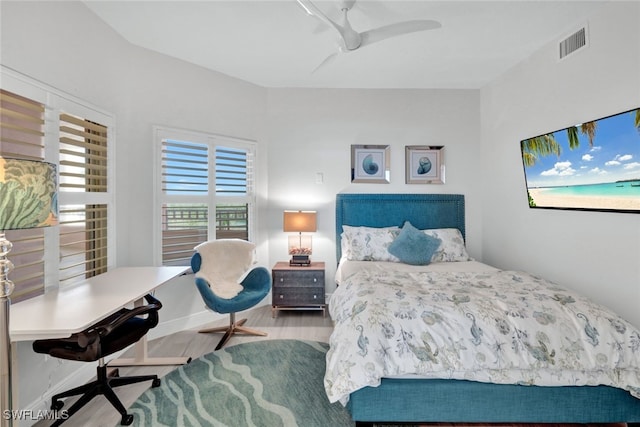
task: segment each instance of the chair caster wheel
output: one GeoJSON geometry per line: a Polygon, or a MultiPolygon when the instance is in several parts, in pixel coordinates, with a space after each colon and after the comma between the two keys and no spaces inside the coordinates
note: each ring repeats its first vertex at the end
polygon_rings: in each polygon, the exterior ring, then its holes
{"type": "Polygon", "coordinates": [[[157,378],[159,379],[154,379],[152,383],[152,386],[153,388],[158,387],[161,385],[161,379],[157,378]]]}
{"type": "Polygon", "coordinates": [[[57,401],[52,401],[51,408],[51,410],[55,411],[59,411],[64,406],[64,402],[59,400],[57,401]]]}
{"type": "Polygon", "coordinates": [[[120,424],[123,425],[130,425],[132,424],[134,420],[134,416],[131,414],[127,414],[123,416],[120,424]]]}

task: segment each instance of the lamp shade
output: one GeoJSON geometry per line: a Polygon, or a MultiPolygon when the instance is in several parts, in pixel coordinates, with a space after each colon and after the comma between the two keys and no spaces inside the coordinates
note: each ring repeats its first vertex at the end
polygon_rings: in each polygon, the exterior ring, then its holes
{"type": "Polygon", "coordinates": [[[317,230],[316,217],[316,211],[290,211],[284,211],[283,222],[283,232],[314,232],[317,230]]]}
{"type": "Polygon", "coordinates": [[[56,225],[58,221],[57,182],[57,169],[55,164],[38,161],[0,157],[0,232],[15,229],[26,229],[56,225]]]}

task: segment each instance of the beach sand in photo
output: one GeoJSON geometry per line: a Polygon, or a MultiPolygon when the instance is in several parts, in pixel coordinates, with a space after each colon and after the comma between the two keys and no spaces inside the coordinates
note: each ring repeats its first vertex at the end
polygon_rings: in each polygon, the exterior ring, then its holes
{"type": "Polygon", "coordinates": [[[632,210],[640,210],[640,198],[634,197],[596,196],[555,195],[549,192],[545,189],[529,189],[529,194],[538,207],[552,207],[565,208],[569,207],[574,208],[597,209],[632,210]]]}

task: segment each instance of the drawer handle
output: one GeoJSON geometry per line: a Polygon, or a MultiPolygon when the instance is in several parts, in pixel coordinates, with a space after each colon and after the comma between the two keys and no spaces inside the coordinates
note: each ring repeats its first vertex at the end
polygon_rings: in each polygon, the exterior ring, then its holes
{"type": "Polygon", "coordinates": [[[280,282],[283,282],[284,280],[285,279],[281,277],[280,280],[280,282]]]}
{"type": "Polygon", "coordinates": [[[313,279],[314,283],[317,282],[317,278],[314,277],[313,279]]]}
{"type": "Polygon", "coordinates": [[[317,295],[313,295],[313,298],[316,299],[317,299],[317,295]]]}
{"type": "Polygon", "coordinates": [[[280,299],[283,299],[284,297],[281,293],[279,296],[280,299]]]}

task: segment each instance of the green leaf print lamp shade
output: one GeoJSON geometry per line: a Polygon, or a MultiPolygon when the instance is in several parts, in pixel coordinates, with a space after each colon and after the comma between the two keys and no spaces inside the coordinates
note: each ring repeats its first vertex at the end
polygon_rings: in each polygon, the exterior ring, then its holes
{"type": "Polygon", "coordinates": [[[0,392],[2,399],[0,405],[3,412],[12,409],[11,382],[11,353],[9,332],[10,306],[10,296],[14,289],[14,284],[8,278],[9,273],[13,268],[13,264],[7,257],[13,245],[5,236],[5,230],[28,229],[56,225],[58,221],[57,186],[57,174],[56,165],[39,161],[7,158],[0,156],[0,335],[0,374],[2,382],[0,392]]]}

